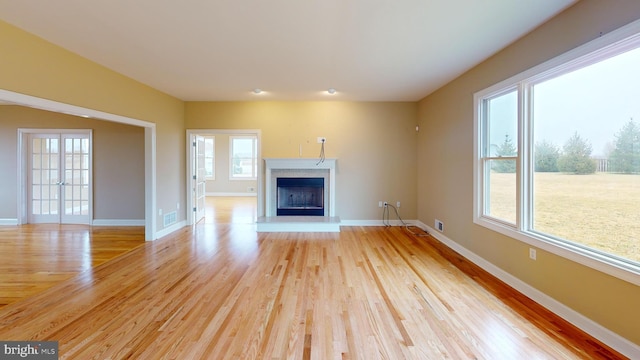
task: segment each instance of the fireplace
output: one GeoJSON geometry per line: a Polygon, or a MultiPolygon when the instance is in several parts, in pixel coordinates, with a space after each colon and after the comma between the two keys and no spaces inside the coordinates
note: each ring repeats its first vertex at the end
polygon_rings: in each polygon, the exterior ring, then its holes
{"type": "Polygon", "coordinates": [[[277,177],[276,216],[324,216],[324,177],[277,177]]]}
{"type": "Polygon", "coordinates": [[[327,158],[324,162],[320,162],[316,159],[304,158],[265,158],[264,202],[264,216],[257,216],[257,232],[340,232],[340,219],[336,214],[336,159],[327,158]]]}

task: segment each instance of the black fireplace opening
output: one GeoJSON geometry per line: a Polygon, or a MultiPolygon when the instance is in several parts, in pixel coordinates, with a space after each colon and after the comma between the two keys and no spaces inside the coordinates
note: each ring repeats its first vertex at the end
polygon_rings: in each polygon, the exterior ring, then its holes
{"type": "Polygon", "coordinates": [[[324,178],[308,178],[282,177],[277,179],[277,216],[324,216],[324,178]]]}

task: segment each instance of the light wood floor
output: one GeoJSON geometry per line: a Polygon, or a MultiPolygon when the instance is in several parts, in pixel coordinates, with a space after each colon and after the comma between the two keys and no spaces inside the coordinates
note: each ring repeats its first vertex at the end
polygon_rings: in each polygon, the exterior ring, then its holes
{"type": "MultiPolygon", "coordinates": [[[[431,237],[415,237],[400,227],[343,227],[341,233],[256,233],[254,225],[241,222],[205,223],[187,227],[156,241],[146,243],[95,267],[82,271],[50,288],[0,309],[0,340],[59,340],[61,359],[478,359],[529,359],[622,358],[599,343],[449,251],[431,237]]],[[[3,251],[0,258],[3,264],[11,256],[3,251]]],[[[65,262],[53,256],[45,261],[65,262]]],[[[60,241],[65,242],[66,236],[61,232],[60,241]]],[[[65,258],[74,258],[70,251],[65,258]]]]}

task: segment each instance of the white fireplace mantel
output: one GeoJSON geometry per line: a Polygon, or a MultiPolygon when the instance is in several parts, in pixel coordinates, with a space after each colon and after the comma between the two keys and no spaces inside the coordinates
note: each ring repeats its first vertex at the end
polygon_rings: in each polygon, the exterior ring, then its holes
{"type": "Polygon", "coordinates": [[[272,186],[272,170],[304,170],[325,169],[329,171],[329,209],[328,213],[329,217],[335,217],[335,176],[337,159],[325,159],[322,163],[316,158],[265,158],[265,214],[268,218],[275,215],[270,204],[275,201],[274,196],[271,192],[272,186]]]}

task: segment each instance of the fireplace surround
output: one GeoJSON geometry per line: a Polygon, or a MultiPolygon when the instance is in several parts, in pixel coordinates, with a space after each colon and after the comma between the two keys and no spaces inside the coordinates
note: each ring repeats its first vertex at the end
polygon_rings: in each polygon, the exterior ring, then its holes
{"type": "MultiPolygon", "coordinates": [[[[339,232],[340,219],[335,215],[336,195],[336,167],[337,159],[327,159],[320,163],[318,159],[302,158],[265,158],[264,207],[264,217],[258,218],[257,225],[258,232],[283,231],[313,232],[318,231],[339,232]],[[314,194],[314,201],[321,195],[323,210],[315,215],[290,215],[278,214],[278,198],[277,194],[278,188],[278,178],[312,178],[321,179],[323,183],[323,192],[314,194]]],[[[293,204],[296,200],[294,195],[293,204]]],[[[306,200],[302,197],[302,201],[306,200]]]]}
{"type": "Polygon", "coordinates": [[[303,178],[324,178],[324,209],[323,216],[331,217],[335,217],[335,181],[336,159],[327,159],[323,162],[318,164],[318,159],[298,158],[265,158],[265,217],[272,217],[277,216],[277,179],[282,177],[303,178]]]}

